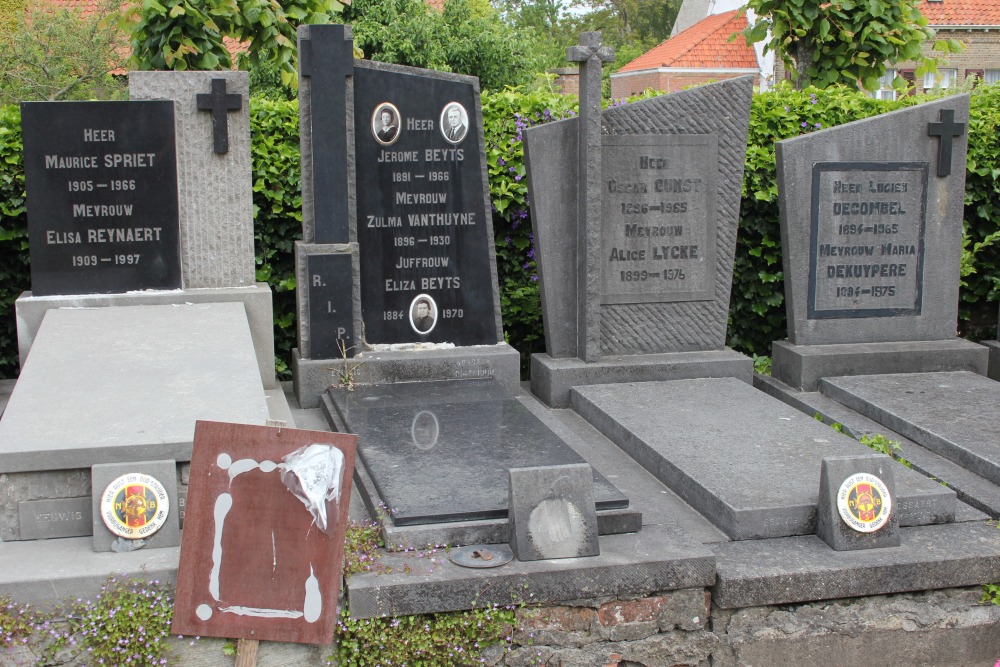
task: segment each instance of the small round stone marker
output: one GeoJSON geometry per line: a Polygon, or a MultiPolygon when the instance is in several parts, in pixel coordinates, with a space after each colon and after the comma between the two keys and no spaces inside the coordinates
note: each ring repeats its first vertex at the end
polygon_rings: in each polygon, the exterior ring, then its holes
{"type": "Polygon", "coordinates": [[[108,485],[101,496],[101,517],[107,528],[114,534],[127,539],[146,539],[153,535],[164,525],[169,514],[170,506],[168,495],[162,483],[152,476],[139,473],[128,473],[117,478],[108,485]]]}
{"type": "Polygon", "coordinates": [[[451,561],[459,566],[478,569],[498,567],[509,563],[513,558],[513,551],[506,545],[471,545],[451,550],[449,557],[451,561]]]}
{"type": "Polygon", "coordinates": [[[857,473],[846,478],[840,487],[837,496],[837,508],[842,519],[850,528],[863,533],[872,533],[877,531],[887,523],[892,510],[892,499],[886,484],[877,476],[867,473],[857,473]]]}

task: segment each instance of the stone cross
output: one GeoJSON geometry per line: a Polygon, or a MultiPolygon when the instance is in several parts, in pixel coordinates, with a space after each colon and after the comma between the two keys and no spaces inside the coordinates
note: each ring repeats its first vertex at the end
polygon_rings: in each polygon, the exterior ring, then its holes
{"type": "Polygon", "coordinates": [[[602,63],[614,61],[613,48],[601,46],[601,32],[585,32],[580,35],[579,45],[567,48],[567,60],[579,63],[579,147],[577,263],[577,345],[579,358],[587,362],[594,362],[600,359],[601,222],[601,76],[602,63]]]}
{"type": "Polygon", "coordinates": [[[213,139],[213,149],[215,154],[226,154],[229,150],[228,125],[228,112],[240,110],[242,106],[242,95],[234,93],[227,93],[227,84],[224,78],[214,78],[211,83],[211,93],[196,95],[197,109],[205,111],[210,111],[212,115],[213,139]]]}
{"type": "Polygon", "coordinates": [[[939,146],[937,176],[944,177],[951,175],[953,138],[961,136],[965,133],[966,123],[954,123],[954,109],[941,109],[940,114],[940,122],[932,122],[928,124],[928,136],[939,136],[939,146]]]}
{"type": "Polygon", "coordinates": [[[345,156],[342,160],[313,160],[313,199],[316,243],[348,243],[350,223],[348,209],[348,178],[347,77],[353,74],[354,53],[351,26],[335,25],[309,25],[308,39],[302,39],[299,54],[301,76],[310,78],[313,82],[310,87],[311,126],[313,151],[321,150],[331,155],[345,156]]]}

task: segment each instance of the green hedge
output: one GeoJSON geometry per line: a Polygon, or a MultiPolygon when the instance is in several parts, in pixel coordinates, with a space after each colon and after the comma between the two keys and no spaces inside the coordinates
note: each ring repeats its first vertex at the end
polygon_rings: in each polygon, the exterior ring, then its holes
{"type": "MultiPolygon", "coordinates": [[[[786,336],[774,150],[774,141],[915,104],[924,98],[908,97],[894,102],[874,100],[854,90],[840,89],[795,91],[784,87],[753,97],[729,327],[729,344],[743,352],[769,355],[771,342],[786,336]]],[[[484,123],[503,318],[507,341],[526,355],[544,348],[530,213],[523,158],[522,132],[526,127],[575,114],[575,101],[551,92],[509,90],[483,94],[484,123]]],[[[290,349],[296,345],[293,244],[301,236],[301,195],[299,185],[298,102],[255,99],[251,100],[253,183],[257,276],[274,290],[276,365],[286,378],[290,349]]],[[[994,335],[997,320],[998,280],[1000,276],[1000,122],[1000,86],[982,86],[972,93],[965,217],[966,236],[959,332],[974,338],[994,335]]],[[[17,106],[0,107],[0,305],[7,316],[0,318],[0,378],[17,376],[17,350],[12,301],[29,286],[19,115],[17,106]]]]}

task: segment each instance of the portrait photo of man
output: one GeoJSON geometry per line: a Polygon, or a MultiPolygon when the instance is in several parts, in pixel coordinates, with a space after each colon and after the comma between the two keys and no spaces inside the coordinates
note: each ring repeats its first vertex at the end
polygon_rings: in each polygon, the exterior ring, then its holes
{"type": "Polygon", "coordinates": [[[411,305],[410,311],[411,325],[416,332],[420,334],[427,334],[433,329],[436,323],[437,308],[432,298],[428,295],[423,294],[416,297],[411,305]]]}
{"type": "Polygon", "coordinates": [[[443,136],[449,143],[456,144],[460,143],[466,137],[468,130],[468,115],[464,107],[460,104],[456,102],[451,102],[445,106],[441,115],[440,124],[443,136]]]}
{"type": "Polygon", "coordinates": [[[380,143],[384,145],[389,145],[395,142],[399,135],[400,123],[400,114],[394,105],[386,102],[377,106],[372,121],[372,129],[375,139],[380,143]]]}

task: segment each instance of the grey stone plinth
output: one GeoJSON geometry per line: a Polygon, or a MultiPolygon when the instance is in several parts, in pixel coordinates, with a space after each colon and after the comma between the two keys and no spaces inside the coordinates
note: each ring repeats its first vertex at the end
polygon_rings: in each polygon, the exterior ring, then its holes
{"type": "Polygon", "coordinates": [[[706,547],[690,543],[682,531],[672,531],[663,526],[655,526],[638,534],[608,536],[601,539],[601,557],[513,562],[494,569],[467,569],[454,564],[443,551],[419,558],[413,553],[386,555],[381,562],[393,569],[390,574],[362,574],[349,577],[347,584],[350,614],[357,618],[418,614],[436,611],[467,609],[471,606],[507,605],[521,601],[532,603],[614,595],[644,594],[649,591],[664,591],[709,586],[715,579],[714,559],[706,547]]]}
{"type": "MultiPolygon", "coordinates": [[[[734,378],[721,378],[574,387],[572,405],[575,410],[732,539],[757,539],[814,533],[822,457],[871,454],[869,448],[734,378]]],[[[915,512],[909,516],[914,522],[931,523],[954,520],[955,492],[899,465],[896,476],[899,500],[931,505],[939,509],[930,513],[915,512]]]]}
{"type": "Polygon", "coordinates": [[[78,599],[93,599],[110,576],[128,575],[170,584],[174,581],[181,548],[177,547],[150,550],[142,549],[126,553],[96,552],[92,551],[92,538],[88,536],[55,540],[40,540],[0,544],[0,596],[8,595],[23,604],[29,604],[38,610],[51,610],[58,605],[78,599]]]}
{"type": "MultiPolygon", "coordinates": [[[[495,378],[511,396],[518,391],[520,379],[520,358],[518,352],[505,343],[496,345],[375,352],[366,351],[346,361],[355,385],[372,385],[405,382],[478,378],[495,378]]],[[[295,394],[302,409],[320,407],[320,397],[329,387],[342,384],[341,376],[344,371],[344,360],[320,360],[304,359],[294,349],[292,368],[295,394]]]]}
{"type": "Polygon", "coordinates": [[[837,457],[825,457],[822,464],[818,508],[817,533],[832,549],[839,551],[895,547],[900,545],[898,502],[895,491],[893,459],[885,455],[872,454],[863,456],[837,457]],[[860,473],[866,473],[873,476],[884,485],[887,491],[886,498],[876,489],[873,493],[877,509],[887,515],[878,517],[884,521],[876,531],[864,532],[855,529],[845,523],[840,512],[843,503],[851,503],[850,487],[841,488],[845,481],[860,473]]]}
{"type": "Polygon", "coordinates": [[[249,113],[249,81],[247,71],[176,72],[134,71],[129,73],[129,91],[131,100],[170,99],[175,101],[176,141],[181,251],[182,285],[186,288],[252,287],[255,283],[252,184],[251,175],[249,113]],[[213,113],[197,109],[197,95],[211,93],[211,80],[220,78],[227,80],[227,92],[242,95],[241,110],[227,112],[229,151],[224,154],[213,153],[213,113]]]}
{"type": "Polygon", "coordinates": [[[597,519],[594,507],[593,472],[587,463],[510,469],[508,502],[510,545],[515,557],[520,561],[595,556],[600,554],[597,519]]]}
{"type": "Polygon", "coordinates": [[[46,312],[58,308],[91,308],[177,304],[242,302],[245,307],[245,316],[249,326],[261,381],[266,389],[278,388],[274,371],[273,307],[271,290],[266,283],[258,283],[252,286],[232,289],[190,289],[170,291],[147,291],[122,294],[104,294],[36,297],[29,292],[24,293],[16,300],[15,305],[20,363],[23,368],[46,312]]]}
{"type": "Polygon", "coordinates": [[[551,408],[569,408],[571,388],[578,386],[617,383],[674,380],[704,377],[734,377],[751,384],[753,373],[753,361],[748,357],[727,348],[720,350],[606,357],[595,363],[588,363],[576,358],[554,358],[547,354],[533,354],[531,360],[531,392],[551,408]]]}
{"type": "Polygon", "coordinates": [[[981,344],[985,346],[989,351],[989,358],[987,376],[995,380],[1000,380],[1000,341],[981,341],[981,344]]]}
{"type": "Polygon", "coordinates": [[[989,353],[986,347],[958,338],[948,340],[817,345],[796,345],[786,341],[775,341],[772,345],[772,373],[775,378],[791,387],[811,392],[818,390],[820,378],[838,376],[947,371],[951,370],[970,371],[982,375],[986,375],[989,353]]]}
{"type": "Polygon", "coordinates": [[[243,303],[196,304],[48,310],[0,423],[0,472],[85,468],[98,463],[165,459],[190,460],[195,421],[201,419],[262,425],[268,418],[267,405],[243,303]]]}
{"type": "Polygon", "coordinates": [[[821,392],[830,397],[996,484],[1000,484],[1000,430],[994,416],[1000,413],[1000,384],[983,376],[966,372],[950,372],[826,378],[821,382],[821,392]]]}
{"type": "Polygon", "coordinates": [[[899,548],[856,551],[834,551],[816,535],[769,540],[751,540],[712,545],[717,561],[718,580],[713,588],[713,603],[724,609],[789,603],[977,585],[1000,579],[1000,531],[987,522],[977,522],[901,528],[901,544],[899,548]]]}
{"type": "Polygon", "coordinates": [[[169,509],[166,521],[156,532],[146,539],[142,549],[152,549],[168,547],[176,547],[180,545],[180,519],[181,509],[177,488],[177,469],[176,462],[172,460],[162,461],[141,461],[128,463],[99,464],[92,467],[92,486],[93,548],[95,552],[128,552],[131,540],[125,540],[124,546],[114,544],[119,540],[118,536],[108,529],[101,515],[102,495],[107,488],[114,480],[123,475],[136,473],[150,476],[162,485],[167,494],[169,509]]]}

